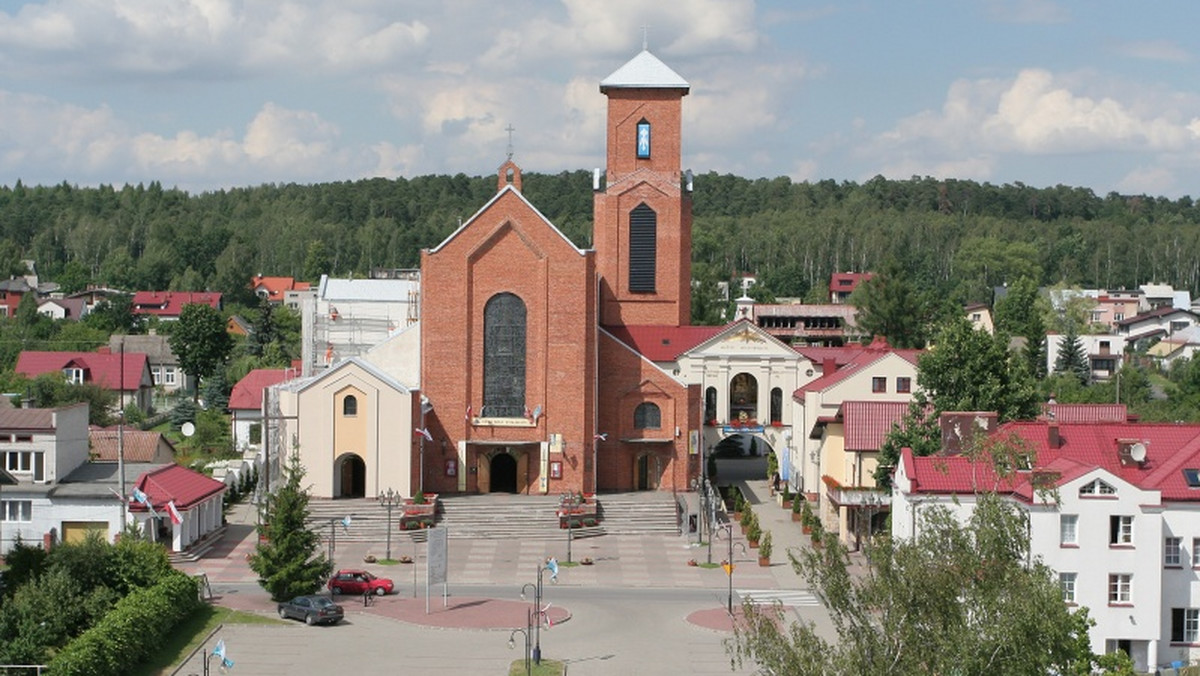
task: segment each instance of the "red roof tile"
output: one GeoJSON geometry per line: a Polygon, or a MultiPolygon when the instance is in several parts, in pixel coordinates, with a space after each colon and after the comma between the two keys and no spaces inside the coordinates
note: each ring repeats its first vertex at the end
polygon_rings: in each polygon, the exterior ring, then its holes
{"type": "Polygon", "coordinates": [[[257,293],[261,291],[266,291],[268,300],[272,302],[282,302],[287,291],[298,290],[306,290],[311,288],[311,284],[307,282],[298,282],[292,277],[274,277],[257,275],[251,279],[251,287],[257,293]]]}
{"type": "MultiPolygon", "coordinates": [[[[135,483],[135,487],[146,493],[154,510],[164,510],[169,501],[174,500],[176,507],[182,511],[215,494],[222,492],[225,488],[224,484],[203,474],[178,465],[168,465],[161,468],[142,474],[135,483]]],[[[129,505],[130,511],[147,511],[143,505],[131,499],[129,505]]]]}
{"type": "Polygon", "coordinates": [[[1051,420],[1063,423],[1103,422],[1112,422],[1121,423],[1129,421],[1129,417],[1126,405],[1120,404],[1059,404],[1055,403],[1043,405],[1043,412],[1051,420]]]}
{"type": "Polygon", "coordinates": [[[95,352],[60,352],[22,351],[17,359],[16,372],[29,377],[35,377],[44,373],[60,372],[67,368],[81,368],[84,372],[84,382],[93,383],[110,390],[133,391],[140,388],[147,365],[147,354],[125,352],[124,357],[124,380],[122,384],[121,354],[95,352]]]}
{"type": "Polygon", "coordinates": [[[908,402],[848,401],[842,404],[839,413],[845,425],[845,451],[877,451],[892,428],[902,422],[909,406],[908,402]]]}
{"type": "Polygon", "coordinates": [[[164,317],[179,317],[184,306],[190,304],[206,304],[216,309],[221,309],[222,294],[218,292],[206,292],[140,291],[135,293],[132,302],[132,311],[136,314],[143,314],[164,317]]]}
{"type": "Polygon", "coordinates": [[[254,369],[239,381],[232,389],[228,406],[229,410],[260,410],[262,406],[262,394],[265,389],[272,386],[295,378],[299,373],[294,369],[254,369]]]}
{"type": "Polygon", "coordinates": [[[635,325],[605,327],[614,337],[651,361],[658,362],[674,361],[679,355],[710,338],[726,328],[725,326],[678,326],[656,325],[635,325]]]}
{"type": "Polygon", "coordinates": [[[916,365],[921,350],[891,348],[883,337],[876,337],[869,346],[863,346],[836,348],[821,348],[822,352],[816,352],[817,348],[802,348],[798,352],[818,364],[833,357],[837,368],[831,373],[824,373],[818,378],[804,385],[793,393],[794,398],[806,392],[822,391],[848,378],[852,375],[890,354],[894,354],[916,365]],[[830,350],[845,350],[844,363],[837,363],[837,357],[829,353],[830,350]],[[815,357],[825,355],[825,360],[818,361],[815,357]]]}

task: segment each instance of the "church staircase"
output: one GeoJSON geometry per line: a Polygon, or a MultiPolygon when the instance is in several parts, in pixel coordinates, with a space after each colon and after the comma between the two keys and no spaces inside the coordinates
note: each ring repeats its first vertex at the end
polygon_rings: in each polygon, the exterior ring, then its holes
{"type": "MultiPolygon", "coordinates": [[[[495,493],[441,496],[436,525],[447,527],[449,538],[472,538],[561,539],[568,535],[559,527],[558,496],[533,496],[495,493]]],[[[599,496],[599,526],[573,528],[575,538],[593,537],[608,534],[639,535],[679,535],[678,512],[674,496],[668,492],[606,493],[599,496]]],[[[324,541],[331,536],[331,521],[338,542],[384,543],[387,537],[387,511],[374,499],[311,499],[308,524],[324,541]],[[351,515],[351,526],[346,530],[340,522],[347,515],[351,515]]],[[[424,530],[399,531],[400,509],[395,508],[392,517],[392,544],[426,541],[424,530]]]]}

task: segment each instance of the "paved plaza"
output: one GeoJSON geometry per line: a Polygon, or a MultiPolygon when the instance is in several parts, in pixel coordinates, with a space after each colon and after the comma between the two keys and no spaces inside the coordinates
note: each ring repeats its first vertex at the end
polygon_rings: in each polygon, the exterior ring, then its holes
{"type": "MultiPolygon", "coordinates": [[[[506,673],[507,664],[523,655],[524,639],[518,631],[515,650],[507,648],[511,630],[526,627],[530,603],[519,598],[521,586],[536,581],[537,567],[550,556],[566,562],[566,536],[560,541],[534,540],[450,539],[446,598],[439,585],[426,600],[424,544],[392,543],[392,556],[409,555],[415,563],[387,566],[363,563],[368,554],[383,559],[385,543],[337,545],[334,566],[364,568],[395,580],[397,591],[364,607],[361,597],[340,597],[348,613],[345,623],[332,627],[308,627],[298,622],[279,625],[228,625],[219,632],[241,674],[313,673],[352,665],[357,675],[395,673],[398,666],[424,673],[506,673]]],[[[709,560],[709,549],[683,537],[610,535],[573,541],[571,560],[592,559],[593,565],[562,566],[557,585],[543,577],[549,627],[540,633],[544,657],[567,661],[569,674],[754,674],[753,669],[732,670],[723,642],[732,635],[732,619],[728,613],[730,580],[723,569],[688,565],[709,560]]],[[[753,473],[737,481],[751,498],[764,529],[771,529],[776,546],[771,566],[761,567],[736,526],[733,530],[733,602],[735,610],[745,596],[763,604],[779,600],[793,617],[828,625],[825,613],[787,563],[786,549],[807,546],[799,527],[772,499],[756,462],[734,461],[721,473],[753,473]]],[[[217,605],[272,615],[276,606],[259,587],[245,560],[256,544],[252,508],[231,511],[227,536],[202,560],[179,568],[208,578],[217,605]]],[[[726,560],[731,549],[726,539],[716,539],[710,554],[714,564],[726,560]]],[[[195,656],[178,673],[201,673],[200,656],[195,656]]]]}

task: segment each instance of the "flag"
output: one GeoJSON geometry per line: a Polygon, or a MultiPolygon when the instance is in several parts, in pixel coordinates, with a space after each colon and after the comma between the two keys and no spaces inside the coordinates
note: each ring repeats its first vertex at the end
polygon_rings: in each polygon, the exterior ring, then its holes
{"type": "Polygon", "coordinates": [[[223,639],[217,641],[217,643],[213,651],[213,656],[221,659],[221,665],[226,668],[230,668],[234,665],[233,661],[227,657],[225,645],[223,639]]]}
{"type": "Polygon", "coordinates": [[[134,486],[132,494],[133,499],[139,503],[144,505],[149,506],[149,499],[147,495],[143,491],[134,486]]]}
{"type": "Polygon", "coordinates": [[[539,405],[534,408],[532,415],[532,418],[535,423],[540,418],[542,411],[541,405],[539,405]]]}
{"type": "Polygon", "coordinates": [[[466,409],[465,418],[468,422],[470,422],[472,418],[472,408],[469,404],[466,409]]]}
{"type": "Polygon", "coordinates": [[[434,440],[430,432],[425,428],[420,428],[415,430],[419,434],[427,440],[431,442],[434,440]]]}
{"type": "Polygon", "coordinates": [[[607,441],[607,433],[599,433],[594,435],[594,441],[607,441]]]}
{"type": "Polygon", "coordinates": [[[170,500],[167,505],[167,510],[173,524],[179,525],[182,521],[182,517],[173,500],[170,500]]]}
{"type": "Polygon", "coordinates": [[[524,408],[524,417],[527,418],[532,418],[532,414],[530,410],[526,405],[524,408]]]}

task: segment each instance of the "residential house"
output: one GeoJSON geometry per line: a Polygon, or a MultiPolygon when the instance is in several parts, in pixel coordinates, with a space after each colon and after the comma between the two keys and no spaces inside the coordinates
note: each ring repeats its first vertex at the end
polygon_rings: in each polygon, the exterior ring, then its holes
{"type": "Polygon", "coordinates": [[[1192,359],[1197,351],[1200,350],[1200,326],[1193,326],[1174,332],[1171,337],[1164,338],[1148,348],[1146,354],[1157,361],[1161,369],[1168,370],[1181,360],[1192,359]]]}
{"type": "Polygon", "coordinates": [[[112,354],[145,354],[154,387],[166,394],[172,394],[192,390],[192,378],[182,371],[178,358],[171,348],[168,336],[152,332],[145,335],[111,335],[107,350],[112,354]]]}
{"type": "Polygon", "coordinates": [[[14,278],[6,280],[0,280],[0,312],[5,317],[13,317],[23,297],[27,294],[36,294],[36,285],[32,285],[24,278],[14,278]]]}
{"type": "MultiPolygon", "coordinates": [[[[1086,334],[1078,336],[1089,364],[1091,381],[1096,382],[1107,381],[1114,376],[1121,365],[1126,347],[1126,340],[1124,336],[1108,334],[1086,334]]],[[[1054,373],[1059,354],[1065,342],[1065,335],[1050,332],[1046,337],[1047,357],[1047,370],[1054,373]]]]}
{"type": "Polygon", "coordinates": [[[1170,338],[1178,332],[1197,325],[1200,321],[1200,315],[1189,309],[1179,309],[1169,306],[1164,306],[1126,318],[1116,323],[1116,332],[1125,338],[1128,343],[1148,347],[1151,342],[1170,338]]]}
{"type": "Polygon", "coordinates": [[[236,337],[245,338],[249,336],[253,333],[253,325],[238,315],[231,315],[226,321],[226,332],[231,335],[236,337]]]}
{"type": "Polygon", "coordinates": [[[735,320],[749,320],[780,341],[793,346],[842,346],[862,337],[855,323],[857,310],[854,306],[842,304],[828,304],[781,303],[771,304],[758,303],[749,297],[742,297],[736,302],[735,320]]]}
{"type": "Polygon", "coordinates": [[[38,313],[55,320],[70,320],[77,321],[83,318],[88,310],[82,298],[51,298],[38,301],[38,313]]]}
{"type": "Polygon", "coordinates": [[[986,304],[980,303],[977,303],[964,306],[964,313],[974,329],[984,331],[990,334],[994,334],[994,325],[991,310],[986,304]]]}
{"type": "Polygon", "coordinates": [[[1132,657],[1136,672],[1150,672],[1177,661],[1190,663],[1200,658],[1200,588],[1195,585],[1195,569],[1200,566],[1200,424],[1119,422],[1067,422],[1045,419],[1001,424],[991,436],[998,441],[1015,436],[1031,453],[1028,469],[998,477],[986,457],[976,460],[959,454],[917,458],[906,448],[894,475],[892,533],[895,538],[911,538],[920,531],[924,512],[941,505],[965,520],[976,506],[979,491],[992,489],[1027,515],[1032,556],[1043,561],[1057,573],[1065,604],[1086,609],[1095,624],[1089,632],[1092,650],[1101,653],[1122,649],[1132,657]]]}
{"type": "Polygon", "coordinates": [[[880,448],[893,427],[902,425],[910,403],[902,401],[844,401],[833,416],[820,417],[807,436],[818,441],[822,487],[818,498],[817,515],[842,542],[857,552],[867,537],[884,530],[890,511],[890,496],[886,491],[878,490],[874,475],[878,465],[880,448]]]}
{"type": "Polygon", "coordinates": [[[83,302],[84,306],[84,314],[89,313],[102,303],[111,302],[119,297],[127,297],[131,294],[127,292],[111,288],[90,286],[87,289],[64,296],[66,300],[79,300],[83,302]]]}
{"type": "Polygon", "coordinates": [[[145,411],[152,411],[154,385],[146,353],[133,353],[115,354],[100,352],[63,352],[22,351],[17,359],[16,372],[32,379],[45,373],[60,373],[70,382],[78,384],[93,383],[118,395],[115,409],[119,410],[132,403],[145,411]]]}
{"type": "Polygon", "coordinates": [[[146,497],[144,502],[131,498],[128,507],[131,521],[154,540],[168,543],[171,551],[184,551],[211,534],[220,531],[224,524],[223,509],[224,495],[227,489],[225,483],[179,465],[171,464],[143,471],[133,483],[131,491],[137,491],[146,497]]]}
{"type": "Polygon", "coordinates": [[[1094,306],[1091,310],[1090,322],[1107,328],[1110,331],[1117,331],[1119,323],[1140,313],[1144,302],[1142,291],[1138,290],[1112,290],[1105,292],[1100,292],[1096,297],[1094,306]]]}
{"type": "Polygon", "coordinates": [[[299,310],[299,295],[294,292],[309,291],[312,286],[310,282],[296,281],[293,277],[271,276],[265,276],[258,274],[251,279],[250,285],[256,295],[275,305],[286,304],[294,310],[299,310]]]}
{"type": "Polygon", "coordinates": [[[847,272],[843,273],[833,273],[829,282],[830,304],[842,304],[847,303],[850,296],[859,285],[873,277],[873,273],[858,273],[847,272]]]}
{"type": "Polygon", "coordinates": [[[822,418],[832,419],[845,401],[874,401],[909,402],[917,388],[917,360],[920,350],[892,348],[883,337],[877,337],[870,345],[840,348],[810,348],[797,350],[820,368],[820,376],[806,383],[792,393],[792,398],[798,408],[794,415],[797,429],[803,433],[796,436],[803,441],[797,444],[797,475],[792,487],[816,500],[820,491],[822,470],[819,438],[812,439],[810,433],[822,418]]]}
{"type": "Polygon", "coordinates": [[[134,314],[148,316],[157,317],[161,320],[178,320],[184,306],[191,304],[204,304],[218,310],[222,310],[222,294],[218,292],[165,291],[139,291],[134,294],[132,302],[132,310],[134,314]]]}
{"type": "Polygon", "coordinates": [[[231,414],[232,438],[234,448],[243,454],[252,453],[256,455],[262,449],[264,393],[269,387],[294,379],[299,373],[294,369],[254,369],[233,386],[229,399],[228,408],[231,414]]]}

